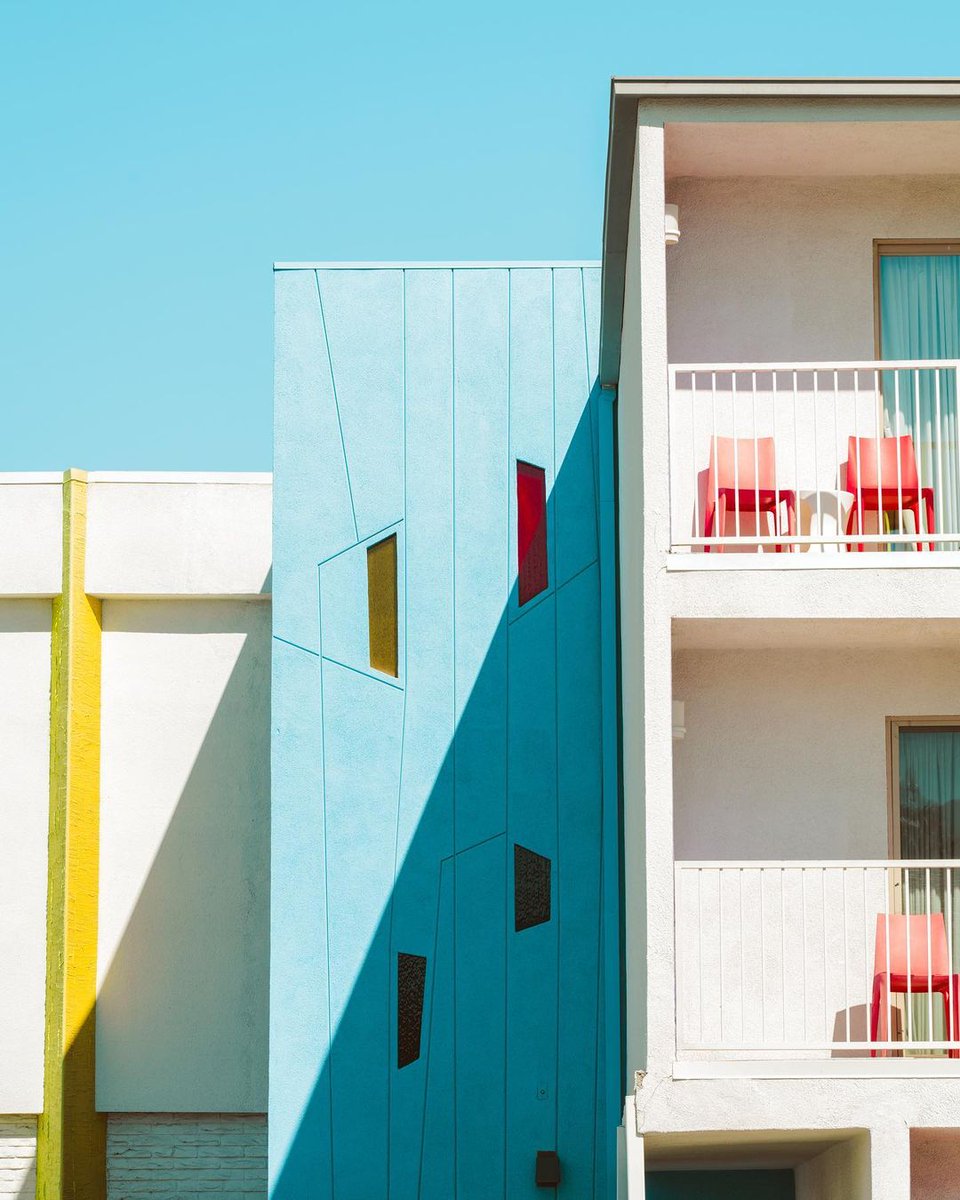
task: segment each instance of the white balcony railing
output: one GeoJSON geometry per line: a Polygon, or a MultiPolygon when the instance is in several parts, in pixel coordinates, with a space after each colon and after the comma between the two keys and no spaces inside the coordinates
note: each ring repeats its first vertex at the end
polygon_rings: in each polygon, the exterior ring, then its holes
{"type": "Polygon", "coordinates": [[[676,864],[676,961],[678,1053],[679,1058],[813,1058],[903,1055],[960,1057],[960,971],[954,912],[960,901],[960,860],[956,861],[768,862],[683,862],[676,864]]]}
{"type": "Polygon", "coordinates": [[[957,420],[958,360],[830,363],[687,364],[670,366],[671,541],[674,551],[767,550],[799,551],[957,548],[960,543],[960,427],[957,420]]]}

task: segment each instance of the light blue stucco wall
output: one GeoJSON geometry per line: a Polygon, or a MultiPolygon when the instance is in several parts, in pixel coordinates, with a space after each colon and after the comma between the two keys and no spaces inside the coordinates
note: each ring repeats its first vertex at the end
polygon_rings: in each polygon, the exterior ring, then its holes
{"type": "Polygon", "coordinates": [[[276,334],[270,1112],[271,1193],[275,1200],[533,1196],[536,1150],[557,1149],[564,1170],[560,1195],[612,1196],[611,1165],[620,1104],[619,995],[611,401],[595,387],[599,293],[596,268],[285,269],[276,273],[276,334]],[[398,537],[399,679],[369,668],[365,547],[392,531],[398,537]],[[546,470],[549,587],[521,608],[517,599],[516,460],[532,462],[546,470]],[[420,1057],[405,1067],[397,1065],[397,954],[427,958],[420,1057]],[[514,925],[514,845],[551,859],[550,921],[517,932],[514,925]]]}

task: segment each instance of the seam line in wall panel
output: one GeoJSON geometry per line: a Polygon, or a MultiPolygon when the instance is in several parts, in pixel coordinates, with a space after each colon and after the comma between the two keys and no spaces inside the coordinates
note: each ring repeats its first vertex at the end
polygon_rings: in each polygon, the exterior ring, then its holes
{"type": "Polygon", "coordinates": [[[290,640],[274,634],[273,639],[290,647],[297,649],[314,657],[320,658],[319,653],[290,640]]]}
{"type": "MultiPolygon", "coordinates": [[[[599,1077],[600,1065],[600,1041],[602,1028],[603,930],[603,865],[602,780],[601,776],[599,820],[598,825],[598,851],[600,860],[597,881],[597,988],[595,996],[595,1033],[593,1041],[594,1058],[593,1079],[593,1118],[591,1132],[591,1197],[595,1200],[597,1192],[597,1145],[598,1105],[600,1101],[599,1077]]],[[[600,502],[598,476],[597,434],[594,428],[597,407],[594,401],[590,366],[589,341],[586,306],[584,269],[580,268],[579,274],[585,374],[585,410],[587,414],[590,438],[591,472],[593,489],[596,562],[600,561],[600,502]]],[[[602,689],[600,696],[601,707],[600,728],[602,743],[602,689]]],[[[598,571],[598,592],[602,584],[602,571],[598,571]]],[[[601,620],[601,614],[598,606],[598,626],[601,620]]]]}
{"type": "Polygon", "coordinates": [[[457,761],[456,745],[457,733],[457,661],[456,548],[456,476],[457,454],[456,429],[456,351],[455,272],[450,270],[451,395],[452,495],[451,499],[452,521],[452,637],[453,647],[452,670],[452,720],[451,743],[453,752],[452,789],[453,878],[452,882],[453,986],[453,1028],[452,1032],[453,1050],[453,1200],[457,1200],[459,1189],[458,1139],[457,1051],[458,1047],[457,1028],[458,1022],[457,985],[457,881],[456,858],[457,834],[457,761]]]}
{"type": "Polygon", "coordinates": [[[355,541],[335,552],[318,561],[318,566],[323,566],[366,543],[371,542],[392,530],[400,528],[404,523],[403,519],[392,521],[392,522],[365,536],[355,541]]]}
{"type": "MultiPolygon", "coordinates": [[[[506,464],[507,486],[506,521],[506,563],[504,613],[506,618],[505,637],[505,673],[506,683],[504,701],[505,733],[505,753],[504,757],[505,787],[504,800],[505,836],[510,832],[510,773],[509,769],[510,749],[510,625],[509,620],[511,589],[511,492],[515,485],[512,452],[512,271],[506,272],[507,294],[507,314],[506,331],[507,353],[507,431],[506,464]]],[[[509,1132],[509,1016],[510,872],[509,836],[504,837],[504,1125],[504,1157],[503,1196],[506,1200],[507,1175],[510,1145],[509,1132]]]]}
{"type": "Polygon", "coordinates": [[[335,1190],[333,1107],[333,1079],[332,1044],[333,1040],[330,942],[327,801],[326,748],[326,732],[324,698],[324,660],[322,652],[323,633],[321,572],[319,566],[316,573],[317,583],[319,662],[318,666],[320,711],[321,747],[322,826],[323,836],[323,873],[325,936],[328,1044],[326,1058],[326,1072],[328,1083],[329,1159],[330,1165],[330,1198],[334,1200],[335,1190]]]}
{"type": "Polygon", "coordinates": [[[366,671],[360,668],[347,664],[328,655],[320,655],[323,661],[347,671],[357,674],[398,691],[404,691],[404,685],[392,682],[390,679],[381,677],[370,671],[366,671]]]}
{"type": "Polygon", "coordinates": [[[554,1149],[559,1152],[560,1020],[559,987],[561,964],[561,929],[562,925],[560,875],[560,773],[559,660],[559,604],[560,594],[558,573],[559,521],[559,508],[557,502],[557,439],[556,416],[556,316],[555,271],[550,270],[551,304],[552,443],[553,475],[551,500],[554,571],[554,677],[555,829],[555,878],[553,885],[556,890],[556,961],[557,969],[554,1000],[555,1008],[554,1138],[554,1149]]]}
{"type": "Polygon", "coordinates": [[[585,379],[591,452],[591,469],[593,482],[595,521],[596,553],[600,556],[600,505],[598,471],[598,455],[596,432],[594,428],[595,407],[592,401],[593,382],[591,375],[585,289],[584,268],[579,271],[582,316],[584,333],[585,379]]]}
{"type": "Polygon", "coordinates": [[[337,419],[341,447],[355,533],[355,537],[360,540],[359,532],[348,462],[337,390],[320,285],[319,276],[315,271],[314,275],[320,316],[332,391],[337,419]]]}
{"type": "MultiPolygon", "coordinates": [[[[391,1192],[392,1098],[395,1069],[392,1050],[394,1012],[399,1026],[399,985],[394,966],[394,922],[397,880],[407,701],[407,693],[405,686],[402,703],[401,730],[395,816],[395,832],[391,888],[389,902],[388,944],[387,1033],[387,1078],[388,1082],[386,1102],[387,1118],[386,1175],[387,1200],[391,1192]]],[[[402,511],[404,526],[406,531],[407,481],[407,358],[406,333],[406,275],[401,272],[401,349],[402,371],[402,466],[403,488],[402,511]]],[[[407,568],[406,541],[404,538],[403,553],[403,601],[404,613],[403,674],[405,685],[407,681],[408,657],[407,624],[407,568]]],[[[421,1142],[423,1137],[426,1097],[424,1093],[424,1111],[421,1115],[421,1142]]]]}

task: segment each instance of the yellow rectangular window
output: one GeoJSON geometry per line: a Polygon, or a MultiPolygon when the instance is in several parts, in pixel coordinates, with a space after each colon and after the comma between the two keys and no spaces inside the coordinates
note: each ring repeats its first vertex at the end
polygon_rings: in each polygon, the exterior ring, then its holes
{"type": "Polygon", "coordinates": [[[398,600],[397,577],[397,535],[393,534],[367,548],[369,647],[370,667],[394,677],[398,677],[398,600]]]}

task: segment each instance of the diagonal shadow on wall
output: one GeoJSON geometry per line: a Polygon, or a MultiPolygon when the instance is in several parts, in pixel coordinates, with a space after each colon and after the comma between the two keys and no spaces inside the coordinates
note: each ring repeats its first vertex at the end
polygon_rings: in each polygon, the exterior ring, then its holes
{"type": "MultiPolygon", "coordinates": [[[[615,1188],[615,1139],[621,1101],[619,1017],[605,997],[604,891],[609,902],[611,878],[604,879],[604,808],[619,801],[602,793],[600,506],[597,423],[600,399],[593,388],[548,501],[552,573],[557,573],[556,530],[585,520],[595,525],[594,554],[568,565],[543,593],[519,609],[515,584],[403,852],[401,801],[397,800],[397,855],[388,898],[329,1035],[315,1029],[316,994],[331,984],[317,972],[306,1021],[296,993],[273,976],[271,1026],[284,1032],[283,1054],[304,1074],[319,1034],[326,1045],[292,1136],[270,1129],[288,1147],[285,1156],[274,1149],[271,1200],[372,1200],[435,1200],[536,1197],[535,1158],[540,1149],[556,1149],[564,1172],[560,1193],[580,1198],[612,1196],[615,1188]],[[516,929],[514,845],[551,858],[550,919],[535,927],[516,929]],[[422,1009],[403,1012],[412,990],[398,982],[400,954],[426,959],[422,1009]],[[490,761],[504,764],[503,795],[482,790],[491,779],[490,761]],[[409,1060],[411,1021],[420,1035],[419,1056],[409,1060]],[[287,1025],[302,1026],[287,1039],[287,1025]]],[[[325,686],[345,668],[286,643],[274,646],[293,666],[274,696],[274,728],[282,734],[281,757],[295,744],[311,755],[320,741],[307,688],[325,686]]],[[[305,842],[280,886],[296,904],[296,871],[325,869],[316,847],[305,842]]],[[[283,783],[309,811],[325,802],[305,775],[283,783]]],[[[355,684],[354,703],[386,684],[372,677],[355,684]]],[[[305,838],[322,819],[330,838],[330,811],[303,824],[305,838]]],[[[338,730],[328,722],[324,752],[329,761],[338,730]]],[[[273,949],[287,936],[274,913],[273,949]]],[[[408,698],[404,696],[401,728],[409,735],[408,698]]],[[[274,748],[274,781],[284,763],[274,748]]],[[[317,912],[314,919],[329,926],[331,913],[317,912]]],[[[297,946],[283,944],[283,955],[298,955],[297,946]]],[[[617,849],[606,860],[618,872],[617,849]]]]}
{"type": "MultiPolygon", "coordinates": [[[[65,1150],[65,1179],[85,1177],[86,1167],[70,1155],[85,1155],[83,1126],[95,1103],[87,1088],[89,1058],[96,1048],[96,1106],[100,1112],[184,1113],[266,1112],[269,889],[269,606],[258,601],[216,600],[104,601],[104,670],[101,829],[101,965],[97,1000],[66,1051],[64,1070],[77,1109],[65,1150]]],[[[20,1193],[33,1199],[32,1179],[20,1193]]],[[[122,1177],[111,1194],[124,1194],[122,1177]]]]}

